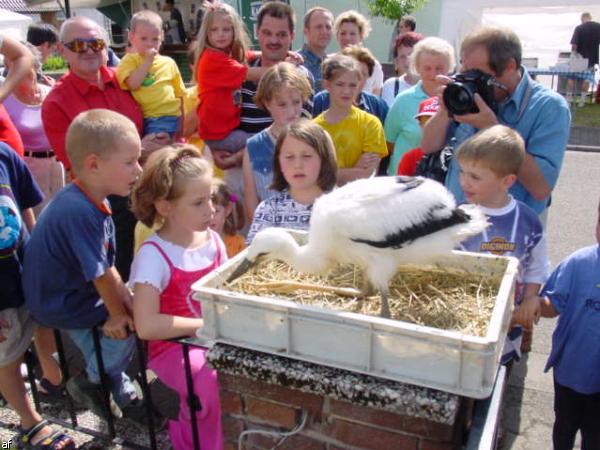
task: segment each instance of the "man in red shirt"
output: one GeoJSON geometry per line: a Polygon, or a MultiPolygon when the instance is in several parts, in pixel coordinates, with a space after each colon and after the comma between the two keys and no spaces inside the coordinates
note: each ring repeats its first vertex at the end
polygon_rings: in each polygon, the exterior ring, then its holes
{"type": "MultiPolygon", "coordinates": [[[[69,170],[71,166],[65,151],[65,140],[68,127],[78,114],[91,109],[100,108],[116,111],[130,118],[142,134],[143,116],[141,110],[129,92],[121,90],[114,71],[104,66],[107,59],[107,43],[103,31],[98,24],[87,18],[79,16],[65,21],[61,27],[58,46],[58,50],[69,65],[69,72],[61,78],[47,96],[42,106],[42,118],[46,134],[58,160],[69,170]]],[[[128,201],[126,197],[110,196],[116,230],[117,250],[116,266],[124,281],[128,279],[133,253],[133,232],[135,225],[135,219],[128,208],[128,201]]],[[[164,133],[146,135],[142,140],[143,149],[147,152],[169,144],[169,135],[164,133]]]]}

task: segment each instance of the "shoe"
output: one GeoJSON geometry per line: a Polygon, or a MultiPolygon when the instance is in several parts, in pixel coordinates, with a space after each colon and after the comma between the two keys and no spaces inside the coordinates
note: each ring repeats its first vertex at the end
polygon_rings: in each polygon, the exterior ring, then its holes
{"type": "Polygon", "coordinates": [[[92,383],[84,374],[79,374],[69,379],[66,385],[67,391],[76,403],[90,410],[101,418],[107,419],[110,413],[117,417],[121,417],[122,413],[119,407],[111,400],[110,411],[106,410],[101,384],[92,383]]]}
{"type": "MultiPolygon", "coordinates": [[[[128,419],[145,428],[148,428],[149,424],[146,406],[143,400],[138,398],[122,408],[123,418],[128,419]]],[[[165,426],[166,418],[152,406],[152,414],[154,429],[155,431],[159,431],[165,426]]]]}
{"type": "Polygon", "coordinates": [[[38,437],[38,435],[45,427],[49,427],[49,423],[45,420],[42,420],[28,429],[23,429],[20,425],[18,428],[18,433],[14,440],[16,443],[16,448],[28,450],[54,450],[58,448],[62,450],[75,450],[76,446],[72,438],[68,435],[60,431],[56,431],[52,430],[49,434],[44,437],[44,435],[38,437]],[[35,444],[33,442],[37,436],[38,438],[35,444]]]}
{"type": "Polygon", "coordinates": [[[64,389],[61,384],[57,385],[53,384],[46,378],[42,378],[37,384],[37,390],[40,395],[45,401],[52,402],[60,401],[64,399],[66,394],[64,389]]]}

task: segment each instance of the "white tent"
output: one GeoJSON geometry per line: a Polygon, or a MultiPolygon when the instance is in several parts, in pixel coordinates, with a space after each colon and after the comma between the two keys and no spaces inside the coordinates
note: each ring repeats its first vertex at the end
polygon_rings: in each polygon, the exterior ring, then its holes
{"type": "Polygon", "coordinates": [[[20,40],[25,40],[28,26],[31,24],[32,20],[30,17],[7,10],[3,9],[0,9],[0,32],[4,35],[20,40]]]}

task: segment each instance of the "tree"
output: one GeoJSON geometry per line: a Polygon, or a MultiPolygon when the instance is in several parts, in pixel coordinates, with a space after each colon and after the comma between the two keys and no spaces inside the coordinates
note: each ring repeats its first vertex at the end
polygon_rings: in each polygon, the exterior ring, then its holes
{"type": "Polygon", "coordinates": [[[428,0],[364,0],[367,4],[369,11],[372,16],[382,17],[395,22],[403,16],[411,13],[423,7],[428,0]]]}

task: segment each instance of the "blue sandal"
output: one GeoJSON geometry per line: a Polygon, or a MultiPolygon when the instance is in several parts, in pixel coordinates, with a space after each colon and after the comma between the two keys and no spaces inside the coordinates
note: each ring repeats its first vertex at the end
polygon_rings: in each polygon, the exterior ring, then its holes
{"type": "Polygon", "coordinates": [[[48,421],[42,420],[28,429],[19,428],[19,432],[15,439],[17,448],[25,450],[75,450],[76,448],[75,444],[72,438],[66,434],[60,431],[55,431],[35,444],[32,441],[35,437],[44,427],[49,426],[48,421]],[[61,448],[60,444],[63,444],[61,448]]]}

